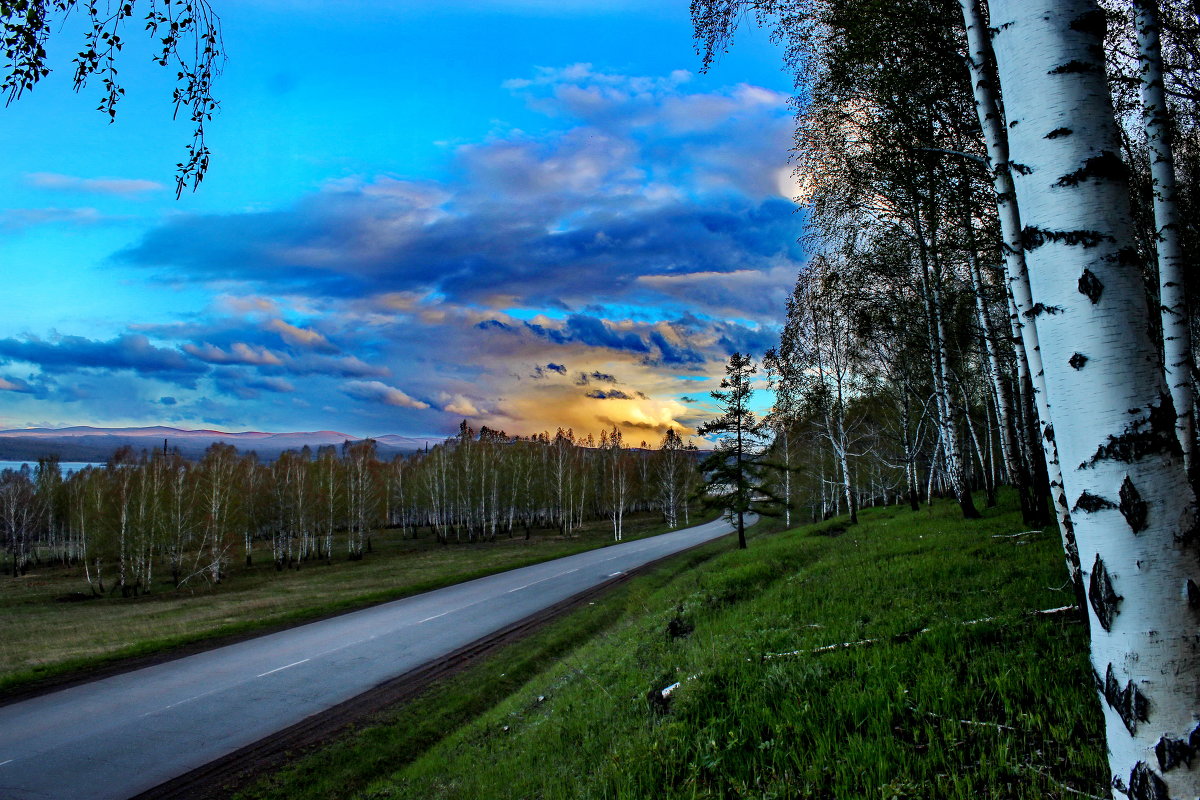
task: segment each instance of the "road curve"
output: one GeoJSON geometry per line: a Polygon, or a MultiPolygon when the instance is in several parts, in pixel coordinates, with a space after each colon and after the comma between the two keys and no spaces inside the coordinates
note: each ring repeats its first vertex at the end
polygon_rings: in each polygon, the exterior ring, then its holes
{"type": "Polygon", "coordinates": [[[624,572],[729,533],[731,526],[720,520],[683,530],[615,545],[489,576],[47,694],[0,708],[0,798],[7,800],[124,800],[253,743],[624,572]]]}

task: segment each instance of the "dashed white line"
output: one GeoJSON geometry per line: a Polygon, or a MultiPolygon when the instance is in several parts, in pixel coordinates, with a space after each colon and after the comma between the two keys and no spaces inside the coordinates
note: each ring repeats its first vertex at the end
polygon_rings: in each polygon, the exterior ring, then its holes
{"type": "Polygon", "coordinates": [[[580,568],[575,568],[546,577],[509,590],[505,593],[512,593],[529,587],[552,579],[564,575],[579,571],[580,568]]]}
{"type": "Polygon", "coordinates": [[[444,616],[458,609],[451,609],[453,610],[443,612],[439,614],[428,617],[419,621],[417,624],[421,624],[428,621],[444,616]]]}
{"type": "Polygon", "coordinates": [[[289,668],[306,662],[311,659],[307,658],[302,660],[267,671],[256,676],[260,678],[289,668]]]}
{"type": "Polygon", "coordinates": [[[3,766],[7,764],[11,763],[15,760],[14,759],[10,759],[3,762],[0,762],[0,766],[3,766]]]}

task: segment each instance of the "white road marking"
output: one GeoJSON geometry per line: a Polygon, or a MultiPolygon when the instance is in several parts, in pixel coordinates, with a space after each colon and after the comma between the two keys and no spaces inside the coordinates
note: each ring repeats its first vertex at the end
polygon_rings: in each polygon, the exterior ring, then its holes
{"type": "Polygon", "coordinates": [[[0,766],[3,766],[7,764],[11,763],[15,760],[14,759],[10,759],[3,762],[0,762],[0,766]]]}
{"type": "Polygon", "coordinates": [[[260,678],[289,668],[306,662],[311,659],[307,658],[302,660],[267,671],[256,676],[260,678]]]}
{"type": "Polygon", "coordinates": [[[214,693],[221,690],[217,688],[202,693],[173,703],[160,709],[146,712],[140,715],[140,718],[144,718],[161,711],[166,711],[189,702],[196,700],[214,693]]]}
{"type": "Polygon", "coordinates": [[[453,610],[443,612],[439,614],[420,620],[417,624],[421,624],[428,621],[439,618],[460,609],[451,609],[453,610]]]}
{"type": "Polygon", "coordinates": [[[549,576],[509,590],[505,593],[512,593],[529,587],[552,579],[564,575],[579,571],[580,568],[576,568],[549,576]]]}

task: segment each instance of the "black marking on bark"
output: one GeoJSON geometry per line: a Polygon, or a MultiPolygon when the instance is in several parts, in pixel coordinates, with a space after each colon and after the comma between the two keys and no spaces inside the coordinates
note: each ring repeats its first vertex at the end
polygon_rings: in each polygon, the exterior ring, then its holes
{"type": "Polygon", "coordinates": [[[1032,174],[1032,169],[1026,165],[1015,162],[1010,162],[1009,166],[1011,170],[1021,175],[1028,175],[1032,174]]]}
{"type": "Polygon", "coordinates": [[[1108,441],[1099,447],[1090,460],[1081,464],[1079,468],[1086,469],[1103,460],[1114,460],[1126,463],[1133,463],[1148,455],[1165,453],[1182,457],[1182,450],[1174,431],[1175,416],[1171,396],[1162,394],[1157,405],[1151,405],[1146,416],[1132,421],[1119,436],[1108,436],[1108,441]]]}
{"type": "Polygon", "coordinates": [[[1048,74],[1052,75],[1061,74],[1075,74],[1096,72],[1097,68],[1094,64],[1077,60],[1071,60],[1049,71],[1048,74]]]}
{"type": "Polygon", "coordinates": [[[1047,442],[1051,443],[1055,443],[1055,438],[1053,425],[1046,425],[1043,432],[1043,437],[1047,442]]]}
{"type": "Polygon", "coordinates": [[[1077,370],[1082,369],[1089,359],[1083,354],[1075,352],[1068,362],[1071,367],[1077,370]]]}
{"type": "Polygon", "coordinates": [[[1070,23],[1070,28],[1076,31],[1094,36],[1102,40],[1106,32],[1106,17],[1104,12],[1099,10],[1094,10],[1086,13],[1077,18],[1070,23]]]}
{"type": "Polygon", "coordinates": [[[1114,790],[1122,794],[1127,795],[1129,794],[1129,788],[1121,778],[1115,775],[1112,779],[1111,784],[1114,790]]]}
{"type": "Polygon", "coordinates": [[[1010,129],[1015,127],[1019,124],[1019,120],[1014,120],[1009,123],[1009,125],[1010,129]]]}
{"type": "Polygon", "coordinates": [[[1186,739],[1171,739],[1163,736],[1154,748],[1161,771],[1165,773],[1182,764],[1191,769],[1192,760],[1200,749],[1200,725],[1197,725],[1186,739]]]}
{"type": "Polygon", "coordinates": [[[1118,155],[1109,151],[1103,151],[1101,154],[1085,160],[1081,168],[1060,178],[1054,185],[1061,187],[1073,187],[1091,179],[1127,181],[1128,177],[1128,167],[1118,155]]]}
{"type": "Polygon", "coordinates": [[[1117,506],[1110,501],[1102,497],[1084,491],[1078,498],[1071,511],[1083,511],[1089,513],[1094,513],[1101,510],[1117,508],[1117,506]]]}
{"type": "Polygon", "coordinates": [[[1098,553],[1091,572],[1088,593],[1089,601],[1105,631],[1111,631],[1112,622],[1119,612],[1119,605],[1124,598],[1116,594],[1109,574],[1098,553]]]}
{"type": "Polygon", "coordinates": [[[1144,263],[1142,258],[1136,248],[1132,247],[1120,248],[1116,255],[1116,262],[1122,266],[1129,267],[1141,267],[1144,263]]]}
{"type": "Polygon", "coordinates": [[[1071,245],[1082,245],[1085,249],[1096,246],[1104,242],[1114,241],[1112,237],[1098,231],[1079,230],[1075,231],[1050,231],[1032,226],[1026,226],[1022,232],[1022,242],[1025,250],[1030,251],[1038,248],[1049,242],[1059,242],[1071,245]]]}
{"type": "Polygon", "coordinates": [[[1055,139],[1071,135],[1073,132],[1072,128],[1060,127],[1047,134],[1044,138],[1049,139],[1055,139]]]}
{"type": "Polygon", "coordinates": [[[1129,784],[1129,797],[1133,800],[1171,800],[1168,788],[1163,780],[1144,762],[1139,761],[1131,772],[1129,784]]]}
{"type": "Polygon", "coordinates": [[[1149,509],[1148,505],[1141,497],[1127,474],[1119,490],[1120,503],[1119,501],[1118,508],[1135,534],[1146,529],[1149,509]]]}
{"type": "Polygon", "coordinates": [[[1196,609],[1200,608],[1200,587],[1192,579],[1188,579],[1186,585],[1186,590],[1188,603],[1191,608],[1196,609]]]}
{"type": "Polygon", "coordinates": [[[1037,303],[1030,309],[1029,315],[1035,318],[1044,314],[1049,314],[1054,315],[1063,311],[1062,307],[1058,306],[1047,306],[1041,303],[1037,303]]]}
{"type": "Polygon", "coordinates": [[[1085,267],[1078,281],[1078,291],[1088,297],[1093,305],[1097,304],[1104,290],[1104,286],[1093,272],[1085,267]]]}
{"type": "Polygon", "coordinates": [[[1122,690],[1109,663],[1106,673],[1104,687],[1104,696],[1111,707],[1118,713],[1130,734],[1135,735],[1138,723],[1148,721],[1149,704],[1145,697],[1130,680],[1122,690]]]}

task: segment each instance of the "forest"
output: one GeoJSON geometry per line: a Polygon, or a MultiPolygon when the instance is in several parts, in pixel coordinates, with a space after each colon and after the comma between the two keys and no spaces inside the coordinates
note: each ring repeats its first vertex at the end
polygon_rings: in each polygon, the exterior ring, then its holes
{"type": "Polygon", "coordinates": [[[614,541],[622,540],[624,514],[654,510],[669,528],[689,524],[700,474],[696,448],[670,429],[655,447],[626,447],[619,429],[578,438],[569,429],[522,438],[485,428],[476,431],[463,422],[458,436],[411,456],[380,460],[372,439],[345,443],[340,452],[333,446],[287,451],[270,463],[223,443],[212,444],[199,461],[189,461],[173,450],[118,450],[104,467],[89,467],[64,475],[56,459],[42,459],[34,469],[0,471],[0,517],[11,576],[17,577],[43,566],[74,566],[91,593],[132,597],[159,588],[178,589],[195,582],[221,583],[232,563],[265,560],[281,571],[308,562],[362,559],[372,551],[371,532],[386,526],[410,537],[427,536],[441,543],[493,541],[498,537],[529,536],[532,529],[552,529],[565,536],[589,520],[610,519],[614,541]]]}

